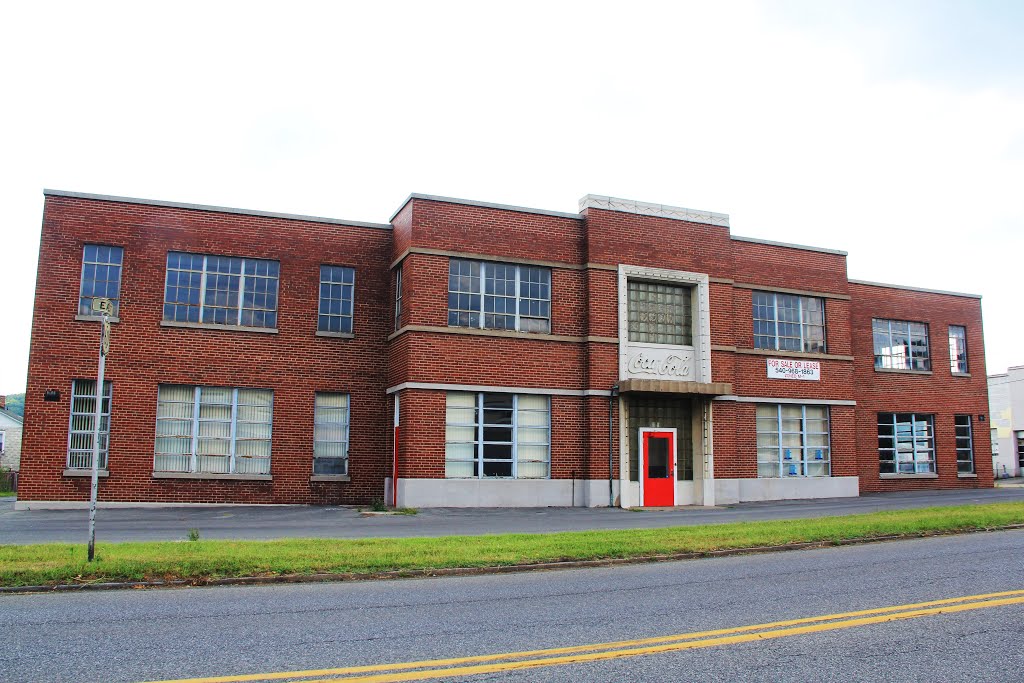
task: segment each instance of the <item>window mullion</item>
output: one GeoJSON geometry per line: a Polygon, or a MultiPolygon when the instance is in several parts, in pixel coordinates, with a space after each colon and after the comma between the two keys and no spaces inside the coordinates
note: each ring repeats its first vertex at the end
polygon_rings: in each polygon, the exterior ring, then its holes
{"type": "Polygon", "coordinates": [[[230,426],[229,461],[229,472],[234,474],[236,470],[236,443],[237,423],[238,401],[238,389],[233,387],[232,392],[231,419],[230,426]]]}
{"type": "Polygon", "coordinates": [[[242,259],[241,268],[241,272],[239,280],[238,300],[236,314],[236,325],[242,325],[243,321],[242,313],[244,304],[245,281],[246,267],[246,259],[242,259]]]}
{"type": "Polygon", "coordinates": [[[778,437],[779,442],[777,454],[777,458],[779,469],[779,475],[780,477],[784,476],[784,460],[783,455],[784,451],[784,447],[782,435],[782,431],[781,404],[776,404],[775,408],[776,412],[776,417],[778,437]]]}
{"type": "Polygon", "coordinates": [[[520,324],[520,296],[521,292],[520,287],[520,278],[521,266],[515,266],[515,277],[514,292],[515,296],[514,301],[515,312],[514,319],[514,329],[517,331],[521,331],[520,324]]]}
{"type": "Polygon", "coordinates": [[[518,394],[513,394],[512,413],[512,446],[511,450],[512,458],[512,466],[511,470],[513,479],[517,479],[518,457],[518,394]]]}
{"type": "Polygon", "coordinates": [[[193,473],[197,471],[199,428],[200,405],[201,397],[201,387],[196,386],[194,390],[194,399],[192,423],[192,443],[191,464],[190,468],[193,473]]]}
{"type": "Polygon", "coordinates": [[[484,393],[477,393],[476,398],[477,409],[476,412],[476,429],[477,429],[475,454],[474,456],[477,462],[477,478],[482,480],[484,469],[484,444],[483,435],[484,431],[483,427],[484,421],[483,402],[484,393]]]}
{"type": "MultiPolygon", "coordinates": [[[[771,294],[772,306],[772,312],[774,324],[774,350],[781,350],[780,336],[779,332],[780,324],[780,316],[778,304],[778,295],[774,293],[771,294]]],[[[780,436],[781,434],[781,423],[780,425],[780,436]]],[[[781,413],[781,406],[778,411],[781,413]]]]}
{"type": "Polygon", "coordinates": [[[487,283],[486,285],[486,262],[480,262],[480,306],[478,320],[478,327],[482,329],[486,328],[485,321],[485,317],[486,303],[485,305],[487,283]]]}
{"type": "Polygon", "coordinates": [[[804,297],[798,297],[797,300],[798,322],[800,341],[800,351],[807,351],[805,336],[804,297]]]}
{"type": "Polygon", "coordinates": [[[206,255],[203,255],[202,270],[200,285],[199,302],[199,323],[204,323],[205,294],[207,283],[208,264],[206,255]]]}

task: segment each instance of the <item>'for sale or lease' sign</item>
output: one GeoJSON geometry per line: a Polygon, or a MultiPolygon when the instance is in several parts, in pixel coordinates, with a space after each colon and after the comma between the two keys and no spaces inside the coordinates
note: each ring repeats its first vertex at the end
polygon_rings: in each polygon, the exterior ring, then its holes
{"type": "Polygon", "coordinates": [[[820,362],[814,361],[791,360],[783,359],[767,359],[767,377],[773,379],[807,380],[820,381],[820,362]]]}

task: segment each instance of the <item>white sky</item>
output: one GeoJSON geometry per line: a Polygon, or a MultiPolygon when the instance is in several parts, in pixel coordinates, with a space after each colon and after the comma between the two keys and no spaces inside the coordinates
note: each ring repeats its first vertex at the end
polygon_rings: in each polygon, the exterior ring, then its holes
{"type": "Polygon", "coordinates": [[[730,213],[734,234],[848,250],[849,277],[983,294],[988,372],[1024,363],[1021,273],[1024,263],[1024,2],[841,1],[536,3],[216,3],[12,3],[0,25],[0,277],[6,312],[0,330],[0,394],[20,392],[25,384],[44,187],[86,192],[385,222],[410,191],[573,212],[586,192],[730,213]]]}

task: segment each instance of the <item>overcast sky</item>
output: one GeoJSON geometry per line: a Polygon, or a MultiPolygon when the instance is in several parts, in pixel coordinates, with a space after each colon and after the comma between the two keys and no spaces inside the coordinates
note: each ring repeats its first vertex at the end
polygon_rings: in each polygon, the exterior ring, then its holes
{"type": "Polygon", "coordinates": [[[4,313],[0,337],[0,394],[21,392],[25,385],[43,196],[46,188],[384,222],[411,191],[573,212],[581,195],[596,193],[731,214],[733,234],[848,250],[850,278],[983,294],[988,373],[1024,363],[1024,279],[1024,1],[869,1],[532,3],[504,3],[216,3],[19,2],[6,7],[0,33],[0,195],[3,209],[0,255],[4,313]]]}

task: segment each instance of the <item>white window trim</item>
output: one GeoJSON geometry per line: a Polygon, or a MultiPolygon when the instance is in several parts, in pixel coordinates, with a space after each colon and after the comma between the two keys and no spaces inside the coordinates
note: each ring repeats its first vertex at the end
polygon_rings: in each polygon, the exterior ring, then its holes
{"type": "MultiPolygon", "coordinates": [[[[174,473],[204,475],[236,475],[236,441],[239,387],[232,387],[192,385],[176,385],[189,387],[193,388],[193,414],[191,418],[191,438],[190,469],[186,472],[180,472],[176,470],[157,470],[156,465],[156,458],[159,454],[154,451],[153,469],[155,473],[174,473]],[[231,388],[232,395],[229,440],[229,471],[225,473],[217,473],[198,470],[198,454],[200,414],[201,393],[203,388],[231,388]]],[[[270,413],[271,413],[270,434],[267,439],[271,446],[271,454],[266,457],[270,461],[267,465],[272,465],[273,433],[273,413],[274,403],[273,390],[271,394],[270,413]]],[[[162,419],[158,415],[157,423],[162,419]]],[[[158,404],[159,402],[159,386],[158,388],[158,404]]]]}
{"type": "MultiPolygon", "coordinates": [[[[266,330],[273,330],[277,328],[277,318],[280,314],[279,308],[280,298],[280,262],[272,259],[262,259],[251,257],[212,255],[216,258],[239,258],[242,262],[239,277],[237,316],[237,322],[233,324],[208,323],[203,320],[204,311],[206,307],[205,298],[208,274],[208,260],[211,254],[198,254],[190,252],[180,252],[172,250],[167,253],[185,254],[191,256],[202,256],[203,260],[199,292],[199,313],[197,322],[168,320],[163,313],[162,321],[166,323],[216,327],[217,328],[234,328],[266,330]],[[244,305],[246,266],[248,261],[265,261],[278,263],[278,275],[274,278],[267,276],[258,276],[254,273],[250,273],[250,277],[260,277],[265,279],[276,279],[278,284],[273,312],[275,316],[275,326],[242,325],[242,314],[245,309],[244,305]]],[[[169,274],[172,269],[167,265],[165,258],[165,279],[161,309],[167,305],[180,305],[166,301],[169,274]]],[[[184,269],[174,268],[178,272],[184,269]]],[[[269,313],[269,308],[264,310],[269,313]]]]}
{"type": "MultiPolygon", "coordinates": [[[[752,294],[752,310],[753,308],[753,296],[760,294],[772,296],[772,309],[774,313],[774,346],[769,350],[776,350],[782,353],[827,353],[828,348],[827,337],[827,328],[825,299],[820,297],[760,290],[755,290],[752,294]],[[780,323],[778,312],[778,296],[793,296],[799,300],[798,311],[798,319],[797,323],[799,327],[801,350],[781,349],[779,342],[778,327],[780,323]],[[823,347],[820,351],[808,351],[806,347],[808,340],[806,336],[806,329],[811,326],[817,327],[817,325],[805,321],[805,313],[803,301],[812,299],[816,300],[821,304],[822,318],[822,338],[821,342],[823,347]]],[[[770,335],[760,335],[755,332],[753,336],[755,341],[754,348],[764,348],[756,346],[756,338],[760,336],[765,337],[770,335]]],[[[752,322],[760,319],[752,318],[752,322]]]]}
{"type": "MultiPolygon", "coordinates": [[[[511,298],[506,295],[486,295],[486,285],[487,269],[498,266],[515,268],[515,295],[514,318],[514,329],[509,331],[526,332],[521,327],[521,317],[533,320],[546,320],[548,324],[548,332],[532,332],[532,334],[551,334],[552,326],[552,312],[553,288],[550,274],[552,270],[548,267],[514,263],[481,261],[472,259],[451,257],[449,261],[449,277],[450,275],[451,261],[461,261],[475,263],[480,266],[480,308],[472,312],[478,313],[478,325],[447,325],[451,327],[463,327],[473,329],[485,329],[508,330],[508,328],[502,328],[486,327],[485,322],[485,300],[487,296],[500,296],[500,298],[511,298]],[[520,303],[524,300],[535,300],[528,297],[521,297],[521,268],[535,268],[545,270],[549,272],[548,293],[548,316],[544,317],[536,316],[520,316],[520,303]]],[[[446,293],[465,294],[468,292],[452,292],[450,285],[446,293]]],[[[506,316],[509,314],[505,313],[499,315],[506,316]]],[[[448,313],[453,309],[447,308],[448,313]]]]}
{"type": "MultiPolygon", "coordinates": [[[[465,424],[450,424],[446,422],[446,426],[474,427],[476,431],[474,443],[474,461],[478,475],[467,477],[444,477],[451,480],[518,480],[519,454],[518,456],[519,438],[519,394],[512,394],[513,401],[512,405],[511,460],[512,465],[510,477],[484,476],[484,430],[485,426],[484,413],[484,396],[486,392],[476,392],[475,397],[475,408],[477,419],[473,425],[465,424]]],[[[528,444],[537,446],[544,445],[547,449],[547,477],[529,477],[524,480],[551,480],[551,401],[549,396],[547,402],[547,423],[548,439],[546,444],[528,444]]],[[[505,443],[503,442],[485,442],[489,443],[505,443]]],[[[490,460],[494,462],[505,462],[503,461],[490,460]]],[[[463,460],[456,462],[471,462],[463,460]]]]}
{"type": "MultiPolygon", "coordinates": [[[[91,469],[92,449],[88,453],[89,464],[78,468],[72,464],[72,443],[74,434],[89,434],[91,439],[95,432],[93,428],[86,432],[73,430],[75,413],[74,408],[76,398],[91,398],[95,400],[95,395],[78,394],[74,391],[76,382],[91,382],[96,383],[95,379],[83,379],[72,379],[71,401],[69,411],[68,443],[66,453],[66,469],[77,471],[91,469]]],[[[104,416],[107,420],[107,430],[100,430],[100,442],[103,443],[103,435],[106,434],[106,439],[107,448],[100,448],[99,453],[101,466],[98,470],[105,471],[109,468],[109,455],[111,418],[113,399],[113,392],[112,381],[104,380],[104,388],[110,386],[110,393],[107,412],[101,412],[101,427],[104,416]]],[[[94,418],[95,412],[87,413],[76,413],[80,415],[89,415],[94,418]]]]}
{"type": "MultiPolygon", "coordinates": [[[[806,445],[808,435],[807,426],[807,405],[800,405],[801,411],[801,427],[800,432],[783,432],[782,425],[782,404],[775,404],[776,433],[779,438],[779,445],[776,449],[777,453],[776,463],[779,468],[779,477],[757,477],[764,479],[774,478],[789,479],[819,479],[832,476],[831,467],[831,411],[825,406],[825,421],[826,429],[824,433],[812,432],[813,435],[825,435],[828,440],[828,444],[825,448],[828,453],[828,457],[822,459],[821,464],[826,465],[826,473],[819,475],[799,474],[795,475],[783,473],[783,469],[787,463],[784,456],[784,451],[788,449],[782,443],[782,434],[789,434],[800,433],[802,444],[798,449],[802,457],[806,452],[817,449],[806,445]]],[[[818,462],[818,460],[801,457],[799,461],[802,465],[818,462]]],[[[755,424],[755,438],[758,432],[755,424]]],[[[755,446],[756,450],[763,447],[755,446]]],[[[792,446],[787,450],[793,450],[792,446]]],[[[756,464],[762,464],[758,460],[756,464]]]]}

